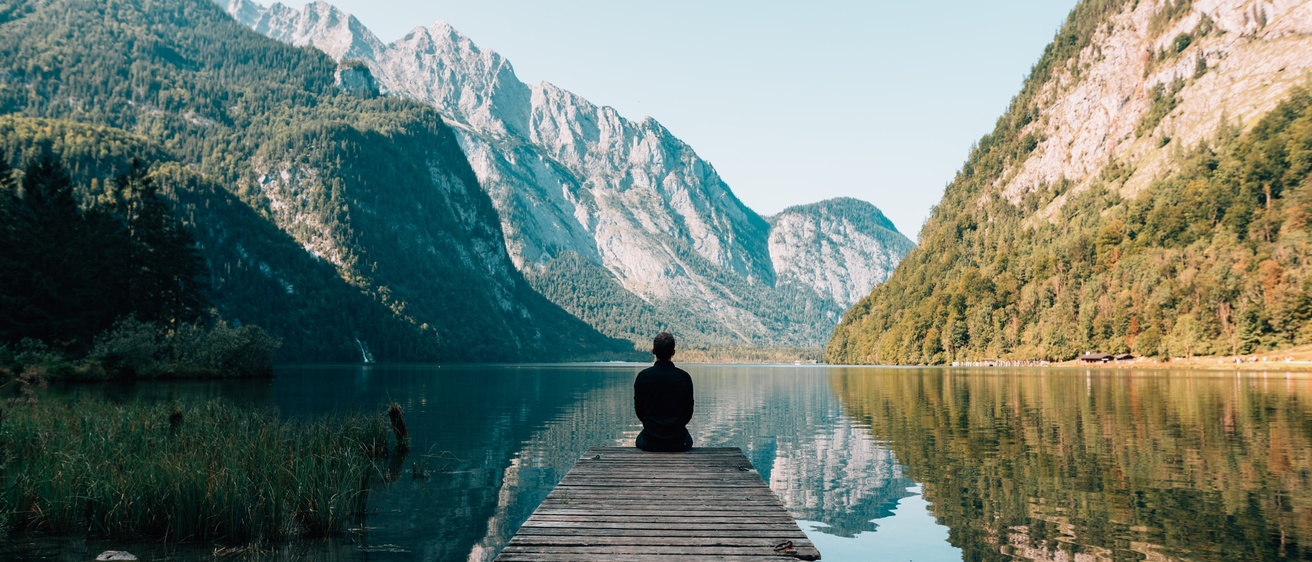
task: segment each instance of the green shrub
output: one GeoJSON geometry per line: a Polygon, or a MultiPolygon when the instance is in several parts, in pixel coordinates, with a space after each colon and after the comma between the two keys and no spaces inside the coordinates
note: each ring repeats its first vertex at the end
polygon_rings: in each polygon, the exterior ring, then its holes
{"type": "Polygon", "coordinates": [[[281,343],[279,339],[270,335],[261,328],[253,326],[232,327],[223,321],[208,329],[192,324],[180,326],[168,337],[168,347],[170,351],[170,371],[180,375],[188,373],[226,377],[252,377],[271,376],[274,357],[281,343]]]}
{"type": "Polygon", "coordinates": [[[152,323],[144,323],[130,317],[118,321],[111,329],[97,337],[88,359],[97,362],[107,371],[125,376],[155,376],[160,368],[159,357],[162,352],[163,340],[160,327],[152,323]]]}
{"type": "Polygon", "coordinates": [[[209,327],[196,323],[181,324],[171,329],[161,325],[128,318],[117,322],[113,328],[97,337],[92,351],[88,354],[86,371],[94,371],[97,366],[108,376],[117,378],[254,377],[272,376],[273,359],[281,342],[260,328],[253,326],[233,327],[222,321],[209,327]]]}
{"type": "Polygon", "coordinates": [[[8,372],[10,378],[22,376],[27,378],[66,375],[74,371],[75,365],[61,352],[48,346],[42,340],[24,339],[12,348],[6,345],[0,345],[0,367],[8,372]]]}
{"type": "Polygon", "coordinates": [[[1191,45],[1193,38],[1189,33],[1181,33],[1173,40],[1173,49],[1175,53],[1181,53],[1191,45]]]}

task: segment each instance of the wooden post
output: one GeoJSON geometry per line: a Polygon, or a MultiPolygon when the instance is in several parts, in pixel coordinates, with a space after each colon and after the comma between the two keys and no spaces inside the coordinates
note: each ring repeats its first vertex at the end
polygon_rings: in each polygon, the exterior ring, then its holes
{"type": "Polygon", "coordinates": [[[175,407],[168,419],[170,426],[170,436],[176,435],[180,429],[184,416],[180,407],[175,406],[175,407]]]}
{"type": "Polygon", "coordinates": [[[405,423],[401,406],[396,402],[389,404],[388,415],[397,439],[397,446],[396,451],[399,456],[407,455],[410,441],[405,423]]]}

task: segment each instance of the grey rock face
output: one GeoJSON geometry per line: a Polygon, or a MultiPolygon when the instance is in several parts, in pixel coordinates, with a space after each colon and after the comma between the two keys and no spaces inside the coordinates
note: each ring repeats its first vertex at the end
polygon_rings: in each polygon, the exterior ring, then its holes
{"type": "MultiPolygon", "coordinates": [[[[1027,194],[1064,180],[1073,182],[1072,194],[1091,186],[1109,163],[1116,162],[1132,170],[1120,193],[1129,198],[1157,179],[1172,172],[1173,151],[1190,150],[1214,137],[1221,126],[1250,127],[1286,98],[1293,89],[1305,86],[1312,71],[1312,3],[1305,1],[1195,0],[1175,19],[1167,21],[1157,16],[1166,4],[1155,2],[1132,2],[1103,25],[1069,68],[1044,84],[1036,105],[1040,117],[1023,130],[1041,141],[1029,156],[1014,163],[996,182],[997,191],[1015,204],[1027,194]],[[1181,85],[1173,108],[1148,129],[1139,126],[1151,109],[1155,88],[1169,88],[1178,81],[1181,85]],[[1174,43],[1183,34],[1192,37],[1181,52],[1174,43]],[[1153,20],[1167,22],[1155,29],[1153,20]]],[[[1061,196],[1041,211],[1036,219],[1051,220],[1068,199],[1061,196]]]]}
{"type": "Polygon", "coordinates": [[[342,90],[357,96],[366,97],[374,97],[379,95],[380,91],[377,83],[368,67],[357,61],[352,60],[341,63],[335,73],[336,85],[342,90]]]}
{"type": "MultiPolygon", "coordinates": [[[[247,0],[218,0],[240,22],[263,34],[296,45],[313,45],[338,60],[358,60],[368,67],[383,93],[423,101],[441,110],[453,126],[473,170],[498,211],[505,246],[515,266],[532,279],[534,270],[545,270],[567,253],[599,266],[583,274],[608,276],[672,323],[671,328],[692,335],[692,344],[821,346],[843,309],[888,276],[911,245],[872,205],[852,203],[790,209],[769,222],[743,204],[707,162],[652,118],[635,122],[549,83],[527,85],[517,79],[510,63],[493,51],[482,49],[444,22],[417,28],[392,44],[383,44],[356,19],[321,1],[297,11],[278,4],[266,8],[247,0]],[[712,325],[679,325],[679,317],[712,325]],[[714,332],[725,337],[700,337],[714,332]],[[846,204],[848,214],[835,211],[846,204]]],[[[587,321],[581,307],[620,306],[618,302],[556,302],[587,321]]],[[[624,331],[597,325],[605,334],[624,337],[624,331]]]]}
{"type": "Polygon", "coordinates": [[[915,245],[900,234],[878,209],[866,202],[846,197],[787,209],[771,218],[772,227],[769,238],[770,251],[780,282],[793,281],[815,289],[822,295],[846,306],[853,303],[888,278],[897,264],[915,245]]]}

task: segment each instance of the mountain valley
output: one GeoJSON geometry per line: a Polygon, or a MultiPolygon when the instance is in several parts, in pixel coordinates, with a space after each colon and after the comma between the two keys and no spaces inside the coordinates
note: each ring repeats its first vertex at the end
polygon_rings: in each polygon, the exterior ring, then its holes
{"type": "Polygon", "coordinates": [[[695,347],[817,347],[824,344],[843,310],[888,275],[912,245],[873,205],[853,200],[837,200],[791,208],[774,217],[762,217],[741,203],[708,162],[650,117],[636,122],[551,84],[526,85],[517,79],[509,62],[495,52],[481,48],[444,22],[417,28],[393,43],[384,44],[355,18],[322,1],[297,10],[275,3],[267,7],[248,0],[220,1],[235,18],[260,33],[294,45],[314,46],[345,65],[364,69],[382,94],[420,101],[437,109],[449,121],[480,183],[499,213],[501,232],[512,261],[533,286],[557,304],[609,336],[631,340],[641,349],[655,328],[672,330],[695,347]]]}

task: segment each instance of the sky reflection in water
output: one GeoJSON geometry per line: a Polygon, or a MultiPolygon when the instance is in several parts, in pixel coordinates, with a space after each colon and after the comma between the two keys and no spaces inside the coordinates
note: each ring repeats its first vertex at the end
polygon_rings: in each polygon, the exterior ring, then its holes
{"type": "MultiPolygon", "coordinates": [[[[425,481],[400,480],[371,499],[383,512],[371,522],[370,543],[412,545],[419,559],[490,560],[588,446],[629,445],[641,427],[632,413],[632,379],[642,365],[618,366],[556,366],[442,367],[440,374],[423,367],[383,368],[352,376],[350,386],[316,384],[315,379],[342,376],[317,369],[288,369],[274,384],[273,393],[281,410],[308,414],[339,411],[353,404],[381,404],[390,399],[402,402],[416,447],[440,473],[425,481]]],[[[690,429],[698,446],[732,446],[742,448],[794,516],[824,523],[825,527],[807,532],[842,542],[864,543],[877,526],[871,521],[890,516],[915,483],[906,477],[888,447],[874,440],[866,428],[849,421],[833,393],[826,369],[805,367],[754,368],[692,365],[697,407],[690,429]]]]}
{"type": "MultiPolygon", "coordinates": [[[[1064,559],[1251,560],[1312,558],[1312,384],[1305,376],[968,369],[907,369],[691,365],[698,403],[690,429],[698,446],[740,446],[828,560],[945,560],[1064,559]]],[[[193,383],[109,389],[119,399],[173,400],[183,397],[222,397],[259,407],[275,407],[286,417],[314,417],[361,410],[383,412],[389,400],[403,404],[415,451],[403,463],[383,468],[392,482],[377,485],[366,529],[333,542],[299,544],[282,549],[290,557],[384,560],[491,560],[587,446],[630,445],[640,427],[632,412],[632,378],[643,365],[549,365],[545,366],[348,366],[283,368],[272,383],[193,383]],[[427,479],[412,479],[413,468],[433,470],[427,479]]],[[[173,559],[197,558],[205,550],[139,545],[138,550],[173,559]]],[[[32,558],[70,558],[67,543],[21,551],[32,558]]]]}

